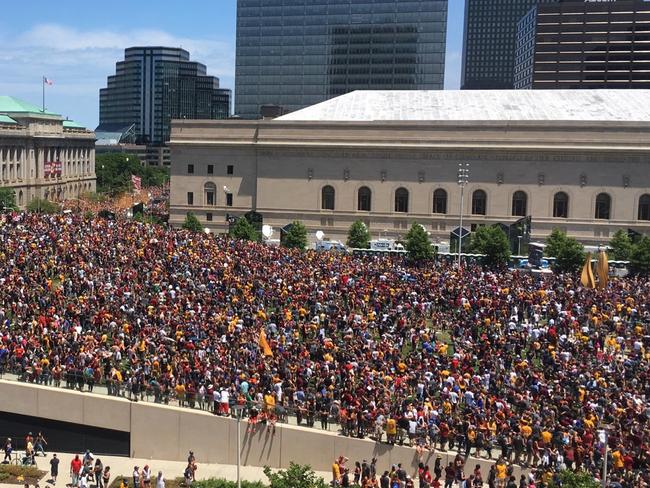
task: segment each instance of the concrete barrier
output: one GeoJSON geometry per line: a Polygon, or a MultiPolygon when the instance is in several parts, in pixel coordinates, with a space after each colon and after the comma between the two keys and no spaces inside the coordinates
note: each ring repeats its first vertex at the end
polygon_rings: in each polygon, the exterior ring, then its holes
{"type": "MultiPolygon", "coordinates": [[[[191,449],[200,463],[237,464],[237,423],[235,419],[215,416],[207,412],[143,402],[131,402],[125,399],[3,380],[0,380],[0,411],[86,425],[129,433],[131,458],[177,461],[185,461],[191,449]]],[[[242,466],[285,468],[292,462],[311,465],[316,471],[329,471],[336,456],[345,455],[352,461],[370,460],[376,456],[378,470],[390,469],[391,465],[401,463],[410,475],[416,474],[419,460],[433,467],[436,457],[440,456],[443,467],[454,460],[455,452],[426,452],[420,460],[414,448],[402,446],[392,446],[367,439],[359,439],[340,436],[336,433],[278,423],[275,428],[259,425],[251,430],[247,421],[243,420],[240,425],[242,466]]],[[[492,461],[470,458],[466,462],[466,472],[470,473],[476,464],[481,465],[483,476],[487,477],[492,461]]],[[[515,475],[519,477],[520,469],[515,466],[515,475]]]]}

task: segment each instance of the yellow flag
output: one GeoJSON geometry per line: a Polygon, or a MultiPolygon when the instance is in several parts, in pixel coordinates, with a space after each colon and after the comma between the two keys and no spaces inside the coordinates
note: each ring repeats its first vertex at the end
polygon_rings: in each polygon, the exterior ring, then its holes
{"type": "Polygon", "coordinates": [[[597,265],[598,283],[598,288],[603,289],[607,286],[608,280],[608,271],[609,273],[608,264],[608,259],[607,255],[605,251],[600,251],[598,255],[597,265]]]}
{"type": "Polygon", "coordinates": [[[588,251],[581,275],[581,282],[584,287],[589,288],[595,288],[595,281],[593,273],[591,266],[591,253],[588,251]]]}
{"type": "Polygon", "coordinates": [[[264,330],[261,330],[260,335],[259,341],[259,345],[262,349],[265,356],[269,356],[272,357],[273,355],[272,351],[266,338],[266,334],[264,330]]]}

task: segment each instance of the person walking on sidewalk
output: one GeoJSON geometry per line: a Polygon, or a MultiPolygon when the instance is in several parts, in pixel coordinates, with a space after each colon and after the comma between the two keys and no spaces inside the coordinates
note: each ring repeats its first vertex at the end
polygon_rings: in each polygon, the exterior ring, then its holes
{"type": "Polygon", "coordinates": [[[79,482],[79,476],[81,471],[82,465],[82,461],[77,453],[71,462],[70,467],[71,482],[71,486],[77,486],[79,482]]]}
{"type": "Polygon", "coordinates": [[[56,482],[58,475],[59,463],[60,461],[56,454],[52,454],[54,455],[50,461],[50,471],[51,481],[53,485],[57,483],[56,482]]]}
{"type": "Polygon", "coordinates": [[[42,432],[38,432],[34,442],[34,446],[35,456],[39,454],[40,453],[45,457],[47,456],[44,450],[45,446],[48,444],[42,432]]]}
{"type": "Polygon", "coordinates": [[[110,473],[110,466],[106,466],[101,477],[104,488],[108,488],[111,474],[110,473]]]}
{"type": "Polygon", "coordinates": [[[4,452],[4,456],[3,463],[4,464],[11,462],[11,455],[13,451],[12,442],[12,441],[11,437],[7,438],[3,448],[4,452]]]}

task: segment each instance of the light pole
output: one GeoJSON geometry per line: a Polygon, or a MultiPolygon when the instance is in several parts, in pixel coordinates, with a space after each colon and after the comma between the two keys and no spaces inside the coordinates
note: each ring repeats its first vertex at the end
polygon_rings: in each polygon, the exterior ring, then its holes
{"type": "Polygon", "coordinates": [[[470,168],[470,163],[458,163],[458,184],[461,190],[460,211],[459,225],[458,246],[458,266],[460,270],[461,264],[462,243],[463,235],[463,222],[464,200],[464,189],[467,184],[469,180],[470,168]]]}
{"type": "Polygon", "coordinates": [[[602,484],[602,488],[607,488],[607,474],[608,452],[608,434],[606,429],[602,429],[598,431],[599,439],[604,445],[603,465],[602,470],[602,478],[601,482],[602,484]]]}
{"type": "Polygon", "coordinates": [[[518,256],[521,256],[521,240],[523,236],[522,235],[518,235],[518,256]]]}
{"type": "Polygon", "coordinates": [[[237,479],[237,488],[241,488],[241,478],[240,474],[241,460],[241,434],[240,427],[241,419],[245,406],[237,404],[232,407],[236,416],[237,424],[237,473],[236,471],[237,479]]]}

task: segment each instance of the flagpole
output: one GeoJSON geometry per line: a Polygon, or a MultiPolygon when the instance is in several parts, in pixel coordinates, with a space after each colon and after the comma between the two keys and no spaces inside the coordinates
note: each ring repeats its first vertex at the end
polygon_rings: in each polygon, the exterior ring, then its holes
{"type": "Polygon", "coordinates": [[[45,78],[43,75],[42,80],[42,111],[44,114],[45,110],[45,78]]]}

